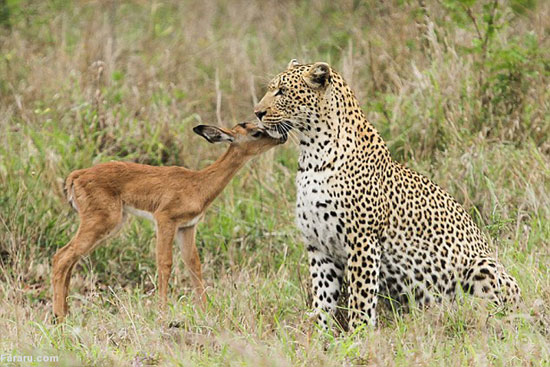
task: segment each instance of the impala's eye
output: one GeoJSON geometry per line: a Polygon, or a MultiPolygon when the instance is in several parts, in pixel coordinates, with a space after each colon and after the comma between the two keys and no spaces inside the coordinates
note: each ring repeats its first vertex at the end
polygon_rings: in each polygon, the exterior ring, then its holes
{"type": "Polygon", "coordinates": [[[261,132],[263,131],[258,130],[256,131],[254,131],[251,135],[252,137],[257,138],[261,137],[263,133],[261,132]]]}

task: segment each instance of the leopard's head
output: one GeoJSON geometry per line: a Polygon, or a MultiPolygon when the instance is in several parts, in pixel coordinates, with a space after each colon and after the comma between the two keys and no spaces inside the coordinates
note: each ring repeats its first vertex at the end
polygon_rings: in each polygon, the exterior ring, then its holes
{"type": "Polygon", "coordinates": [[[323,102],[335,78],[342,79],[331,68],[327,63],[319,62],[312,64],[300,64],[292,59],[286,70],[269,82],[267,92],[256,106],[254,111],[259,121],[259,126],[265,128],[270,135],[276,138],[287,139],[289,130],[294,128],[306,133],[313,129],[323,113],[323,102]]]}

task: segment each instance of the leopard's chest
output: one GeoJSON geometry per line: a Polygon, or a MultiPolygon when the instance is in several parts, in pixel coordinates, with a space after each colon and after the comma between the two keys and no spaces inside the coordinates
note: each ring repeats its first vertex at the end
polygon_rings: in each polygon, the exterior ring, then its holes
{"type": "Polygon", "coordinates": [[[333,172],[328,171],[322,172],[318,172],[304,171],[299,173],[296,179],[297,191],[296,222],[298,227],[302,232],[304,238],[308,246],[312,246],[332,257],[338,259],[340,263],[345,263],[344,232],[344,221],[342,207],[340,201],[339,186],[335,180],[333,172]]]}

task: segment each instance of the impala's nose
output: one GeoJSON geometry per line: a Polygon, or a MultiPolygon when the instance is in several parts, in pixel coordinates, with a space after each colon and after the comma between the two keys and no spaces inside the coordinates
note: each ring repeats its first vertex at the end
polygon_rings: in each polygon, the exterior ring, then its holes
{"type": "Polygon", "coordinates": [[[255,111],[255,113],[258,119],[261,121],[264,116],[265,116],[267,112],[265,111],[257,110],[259,111],[255,111]]]}

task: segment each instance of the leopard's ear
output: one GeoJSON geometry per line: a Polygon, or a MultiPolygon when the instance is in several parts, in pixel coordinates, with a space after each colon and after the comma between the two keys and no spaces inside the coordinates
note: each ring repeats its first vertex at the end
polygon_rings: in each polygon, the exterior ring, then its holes
{"type": "Polygon", "coordinates": [[[294,59],[290,60],[290,61],[287,66],[287,70],[289,70],[296,66],[300,65],[300,63],[296,60],[298,59],[294,59]]]}
{"type": "Polygon", "coordinates": [[[310,70],[305,73],[304,78],[305,81],[311,88],[316,89],[324,88],[330,83],[331,79],[331,70],[330,66],[326,63],[322,62],[317,62],[311,66],[310,70]]]}

